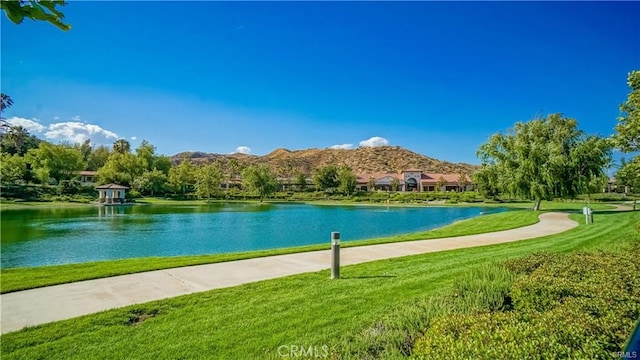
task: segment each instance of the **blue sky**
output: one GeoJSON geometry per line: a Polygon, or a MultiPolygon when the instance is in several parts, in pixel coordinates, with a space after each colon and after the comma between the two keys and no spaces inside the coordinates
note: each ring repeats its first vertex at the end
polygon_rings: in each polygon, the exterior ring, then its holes
{"type": "Polygon", "coordinates": [[[13,97],[15,104],[2,115],[27,125],[39,136],[55,141],[91,138],[94,144],[110,144],[117,138],[127,138],[135,148],[145,138],[164,154],[191,151],[231,153],[239,149],[261,156],[279,147],[291,149],[320,148],[349,144],[353,147],[363,144],[394,144],[445,161],[477,163],[476,150],[490,135],[542,114],[561,112],[577,119],[583,131],[610,136],[619,114],[618,107],[627,97],[626,74],[640,67],[640,3],[636,2],[117,2],[70,2],[63,10],[72,29],[65,33],[48,24],[27,21],[18,27],[1,16],[1,91],[13,97]]]}

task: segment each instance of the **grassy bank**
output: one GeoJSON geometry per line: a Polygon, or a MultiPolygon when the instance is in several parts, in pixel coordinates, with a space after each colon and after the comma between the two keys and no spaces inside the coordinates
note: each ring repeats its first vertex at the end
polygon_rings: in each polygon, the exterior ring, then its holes
{"type": "MultiPolygon", "coordinates": [[[[469,273],[489,264],[540,251],[563,252],[602,249],[613,251],[627,249],[634,240],[634,225],[639,219],[639,212],[609,212],[595,214],[595,223],[588,226],[582,225],[561,234],[517,242],[404,257],[345,267],[341,270],[344,278],[337,281],[330,280],[328,271],[304,274],[131,306],[27,329],[1,336],[2,359],[35,358],[60,359],[128,358],[132,359],[169,358],[200,358],[239,359],[280,358],[279,350],[290,350],[292,346],[314,347],[319,350],[340,353],[345,336],[365,332],[395,309],[402,308],[422,298],[435,296],[449,290],[454,284],[463,282],[469,273]]],[[[571,215],[579,222],[582,215],[571,215]]]]}
{"type": "MultiPolygon", "coordinates": [[[[329,248],[329,244],[316,245],[261,251],[211,255],[132,259],[29,268],[0,269],[0,284],[2,293],[71,282],[175,267],[196,265],[300,252],[309,251],[325,250],[329,248]]],[[[344,241],[342,247],[359,246],[393,242],[428,239],[476,234],[510,229],[535,223],[539,214],[531,211],[512,211],[503,213],[491,214],[457,222],[448,226],[430,231],[357,241],[344,241]]]]}

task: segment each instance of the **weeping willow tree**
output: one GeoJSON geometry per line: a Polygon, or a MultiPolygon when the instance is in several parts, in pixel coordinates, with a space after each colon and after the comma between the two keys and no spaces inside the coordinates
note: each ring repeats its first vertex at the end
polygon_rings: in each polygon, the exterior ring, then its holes
{"type": "Polygon", "coordinates": [[[506,134],[500,133],[492,135],[488,141],[481,145],[477,153],[482,162],[481,169],[474,177],[480,188],[494,196],[498,193],[529,199],[535,202],[533,209],[538,211],[542,200],[550,200],[556,197],[563,198],[572,198],[589,191],[589,185],[605,175],[604,170],[611,160],[611,145],[609,140],[594,136],[588,136],[582,131],[578,129],[576,120],[564,117],[560,114],[551,114],[544,118],[540,118],[527,122],[518,122],[506,134]]]}

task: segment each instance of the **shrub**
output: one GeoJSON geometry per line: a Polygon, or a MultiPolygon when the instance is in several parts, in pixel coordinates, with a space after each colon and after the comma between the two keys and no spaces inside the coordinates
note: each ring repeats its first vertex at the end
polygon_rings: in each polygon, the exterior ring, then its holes
{"type": "Polygon", "coordinates": [[[79,193],[81,189],[81,186],[79,182],[74,180],[62,180],[57,187],[57,191],[58,195],[74,195],[79,193]]]}
{"type": "Polygon", "coordinates": [[[513,311],[488,311],[451,314],[434,319],[416,344],[413,354],[415,358],[432,359],[471,358],[478,359],[513,359],[580,358],[584,359],[611,358],[622,348],[640,314],[640,264],[636,261],[640,253],[634,252],[625,254],[615,254],[600,252],[565,255],[553,254],[538,254],[507,262],[507,267],[521,276],[513,283],[510,294],[513,300],[513,311]]]}
{"type": "Polygon", "coordinates": [[[454,316],[455,312],[466,311],[480,311],[484,309],[504,309],[510,307],[510,300],[508,296],[508,291],[515,275],[502,266],[498,265],[483,265],[477,267],[462,278],[454,288],[452,292],[433,297],[424,297],[411,302],[399,304],[396,308],[390,309],[386,316],[359,332],[349,335],[342,339],[336,348],[340,349],[339,358],[369,359],[378,358],[386,359],[406,357],[411,354],[415,342],[421,335],[424,329],[429,327],[432,321],[440,317],[454,316]]]}

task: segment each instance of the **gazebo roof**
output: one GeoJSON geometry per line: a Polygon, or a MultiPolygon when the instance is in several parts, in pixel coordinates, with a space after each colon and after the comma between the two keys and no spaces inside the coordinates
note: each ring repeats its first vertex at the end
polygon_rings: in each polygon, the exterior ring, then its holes
{"type": "Polygon", "coordinates": [[[94,187],[94,188],[99,190],[102,189],[129,189],[129,187],[117,184],[111,183],[110,184],[106,184],[94,187]]]}

